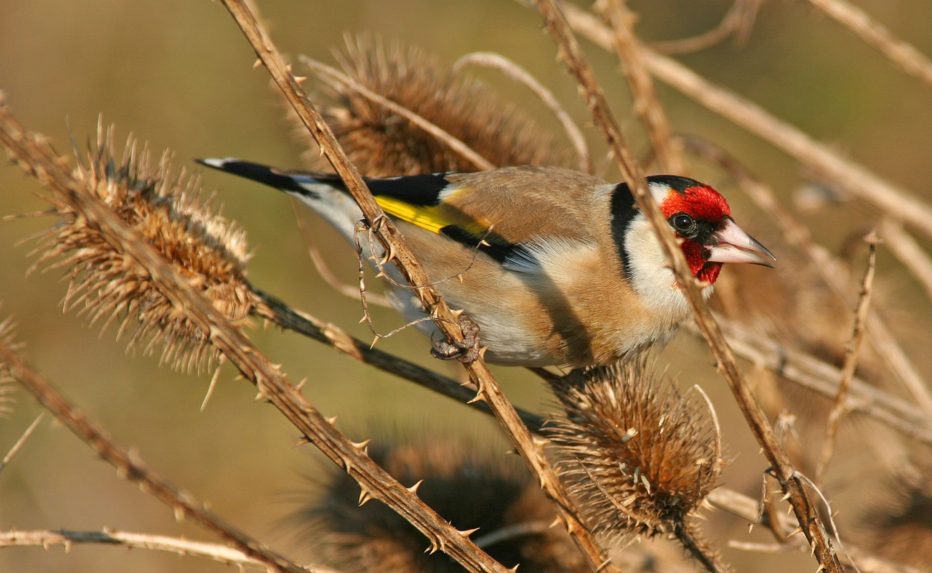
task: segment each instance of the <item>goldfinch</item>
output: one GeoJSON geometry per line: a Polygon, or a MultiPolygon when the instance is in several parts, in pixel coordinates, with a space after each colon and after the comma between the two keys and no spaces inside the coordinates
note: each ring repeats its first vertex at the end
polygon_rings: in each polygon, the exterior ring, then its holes
{"type": "MultiPolygon", "coordinates": [[[[665,343],[689,314],[689,305],[677,286],[652,229],[625,184],[610,184],[588,174],[555,167],[519,166],[472,173],[441,173],[366,180],[382,210],[392,217],[418,257],[433,285],[452,307],[463,309],[478,326],[487,361],[508,365],[581,367],[606,364],[628,358],[654,345],[665,343]]],[[[710,295],[723,263],[750,263],[772,266],[773,254],[734,223],[726,198],[709,186],[684,177],[660,175],[647,178],[650,190],[677,236],[694,276],[707,284],[703,294],[710,295]]],[[[198,160],[202,164],[268,185],[304,201],[352,242],[355,226],[363,216],[337,175],[283,170],[232,158],[198,160]]],[[[410,320],[423,316],[422,308],[408,290],[395,288],[396,305],[410,320]]]]}

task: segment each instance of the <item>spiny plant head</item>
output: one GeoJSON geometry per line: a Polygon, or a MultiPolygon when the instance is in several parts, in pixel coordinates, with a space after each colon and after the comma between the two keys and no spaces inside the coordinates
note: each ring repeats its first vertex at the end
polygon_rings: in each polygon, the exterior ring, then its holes
{"type": "MultiPolygon", "coordinates": [[[[369,447],[369,455],[404,485],[424,481],[417,491],[417,495],[460,530],[480,528],[470,537],[494,558],[508,567],[521,563],[520,571],[548,573],[586,571],[585,563],[562,528],[549,527],[555,516],[549,503],[523,470],[512,462],[476,452],[482,448],[474,444],[435,438],[428,442],[399,444],[386,448],[369,447]]],[[[462,571],[462,567],[441,553],[427,554],[428,540],[408,522],[380,502],[370,501],[359,507],[360,487],[344,472],[333,472],[311,503],[294,517],[308,528],[309,538],[314,540],[314,554],[326,565],[347,573],[375,571],[395,571],[405,573],[441,573],[462,571]]]]}
{"type": "MultiPolygon", "coordinates": [[[[82,190],[102,200],[124,222],[134,229],[187,279],[191,287],[201,292],[237,326],[245,325],[255,298],[244,277],[244,265],[248,257],[244,231],[213,211],[212,199],[201,196],[198,180],[181,172],[174,176],[170,170],[170,156],[166,151],[157,165],[151,165],[148,150],[130,137],[120,158],[114,150],[113,129],[99,125],[97,143],[76,166],[71,177],[82,190]]],[[[74,310],[90,318],[91,323],[118,324],[117,337],[128,334],[128,348],[142,347],[146,354],[161,346],[161,360],[186,371],[208,367],[218,355],[205,332],[167,297],[143,266],[53,194],[47,194],[62,219],[39,240],[41,253],[33,268],[64,269],[69,283],[63,304],[65,311],[74,310]]]]}
{"type": "Polygon", "coordinates": [[[615,540],[632,535],[672,534],[685,523],[686,517],[697,509],[716,483],[721,467],[721,455],[714,419],[700,397],[690,400],[678,394],[671,381],[662,379],[650,371],[643,359],[621,365],[578,372],[552,385],[563,410],[549,430],[558,469],[566,483],[570,494],[577,502],[583,518],[596,533],[615,540]]]}
{"type": "Polygon", "coordinates": [[[862,528],[868,533],[869,543],[881,554],[904,564],[923,567],[928,565],[928,559],[932,552],[932,486],[929,479],[932,469],[927,462],[917,466],[910,466],[900,469],[887,483],[889,498],[864,514],[861,519],[862,528]]]}
{"type": "MultiPolygon", "coordinates": [[[[15,387],[14,381],[4,363],[3,360],[0,360],[0,419],[8,417],[12,414],[15,401],[14,396],[15,387]]],[[[15,340],[15,323],[12,318],[8,317],[0,321],[0,344],[15,352],[22,348],[22,344],[15,340]]]]}
{"type": "MultiPolygon", "coordinates": [[[[457,75],[420,50],[363,36],[357,38],[347,37],[345,50],[335,55],[346,74],[367,88],[423,117],[462,141],[492,163],[501,166],[528,164],[570,166],[569,155],[558,150],[551,137],[514,106],[499,99],[493,91],[478,81],[457,75]]],[[[351,159],[364,175],[387,176],[448,171],[475,171],[476,167],[406,119],[367,99],[343,84],[334,82],[327,85],[322,95],[327,104],[322,106],[325,118],[351,159]]]]}

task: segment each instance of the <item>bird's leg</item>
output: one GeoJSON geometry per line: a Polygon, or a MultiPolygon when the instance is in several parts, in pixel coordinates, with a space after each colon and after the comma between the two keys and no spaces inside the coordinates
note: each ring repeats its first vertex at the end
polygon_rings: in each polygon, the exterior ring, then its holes
{"type": "Polygon", "coordinates": [[[479,340],[479,325],[466,314],[462,313],[459,317],[459,324],[463,334],[463,341],[461,342],[444,339],[432,339],[432,345],[431,354],[436,358],[444,360],[457,360],[466,364],[476,361],[481,355],[479,340]]]}

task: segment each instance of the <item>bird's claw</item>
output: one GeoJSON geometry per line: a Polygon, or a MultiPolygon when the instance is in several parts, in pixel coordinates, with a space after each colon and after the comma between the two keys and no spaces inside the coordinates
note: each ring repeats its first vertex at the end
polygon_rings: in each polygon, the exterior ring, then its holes
{"type": "Polygon", "coordinates": [[[457,360],[467,365],[476,361],[481,355],[481,350],[479,342],[479,325],[464,313],[459,318],[459,324],[464,337],[462,341],[452,341],[445,339],[432,341],[431,356],[443,360],[457,360]]]}

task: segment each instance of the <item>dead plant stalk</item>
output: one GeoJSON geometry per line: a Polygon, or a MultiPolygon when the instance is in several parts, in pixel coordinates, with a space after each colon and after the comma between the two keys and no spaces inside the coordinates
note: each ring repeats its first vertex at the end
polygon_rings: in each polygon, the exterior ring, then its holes
{"type": "Polygon", "coordinates": [[[779,444],[766,417],[750,391],[730,349],[703,299],[682,252],[658,207],[651,196],[642,172],[631,156],[592,69],[586,60],[567,22],[554,0],[535,0],[535,4],[545,20],[547,28],[557,43],[560,57],[577,80],[595,122],[602,130],[627,184],[632,190],[640,209],[651,223],[675,274],[678,283],[693,309],[696,322],[716,360],[718,369],[730,387],[741,410],[771,465],[772,471],[786,494],[821,567],[832,573],[841,573],[843,569],[816,511],[809,501],[798,473],[779,444]]]}
{"type": "Polygon", "coordinates": [[[380,500],[403,516],[429,539],[432,550],[441,550],[468,569],[474,571],[506,571],[503,567],[473,544],[465,533],[458,531],[416,496],[416,486],[406,489],[366,455],[366,442],[354,443],[322,416],[269,360],[203,296],[192,288],[188,281],[134,230],[128,226],[100,200],[81,190],[64,169],[64,160],[37,136],[26,132],[5,106],[0,106],[0,139],[23,167],[51,189],[71,208],[99,230],[106,240],[136,260],[166,297],[206,333],[212,342],[241,373],[259,388],[259,396],[268,400],[295,425],[306,439],[320,449],[327,457],[357,480],[364,493],[362,500],[373,498],[380,500]]]}
{"type": "MultiPolygon", "coordinates": [[[[395,226],[376,203],[357,170],[348,159],[331,131],[303,92],[292,72],[246,5],[240,0],[222,0],[225,6],[296,113],[320,146],[322,152],[343,180],[362,212],[368,225],[385,248],[384,262],[393,262],[405,276],[423,306],[445,336],[456,344],[464,342],[459,318],[432,289],[424,271],[395,226]]],[[[478,392],[475,399],[486,401],[522,457],[540,481],[542,489],[554,501],[568,531],[593,567],[608,571],[614,571],[591,532],[581,522],[554,470],[544,455],[541,442],[535,440],[499,387],[481,356],[478,360],[463,364],[478,392]]]]}

